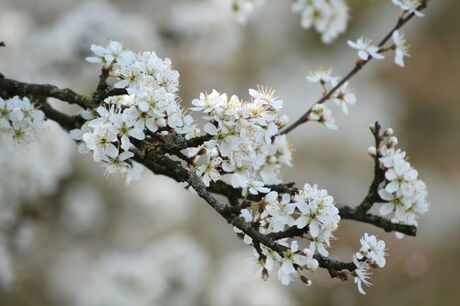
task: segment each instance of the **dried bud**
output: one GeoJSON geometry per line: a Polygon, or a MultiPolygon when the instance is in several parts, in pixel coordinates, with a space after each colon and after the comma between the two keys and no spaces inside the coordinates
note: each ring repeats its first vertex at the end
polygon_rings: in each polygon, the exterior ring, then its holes
{"type": "Polygon", "coordinates": [[[307,286],[311,286],[312,282],[312,281],[303,275],[301,275],[300,278],[303,283],[307,286]]]}
{"type": "Polygon", "coordinates": [[[267,281],[269,276],[268,270],[264,267],[262,270],[262,279],[265,281],[267,281]]]}

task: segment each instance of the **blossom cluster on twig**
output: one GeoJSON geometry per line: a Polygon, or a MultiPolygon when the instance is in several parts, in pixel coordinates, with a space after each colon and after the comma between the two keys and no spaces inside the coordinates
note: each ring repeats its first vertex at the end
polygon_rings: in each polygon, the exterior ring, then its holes
{"type": "MultiPolygon", "coordinates": [[[[323,96],[301,118],[283,131],[288,119],[280,114],[283,103],[273,90],[261,87],[249,90],[250,99],[246,101],[214,90],[210,93],[203,93],[193,101],[191,111],[202,113],[205,124],[201,130],[190,115],[179,103],[179,73],[174,69],[170,60],[160,58],[153,52],[136,53],[123,47],[121,43],[113,41],[106,46],[91,46],[94,56],[87,58],[89,62],[103,64],[99,83],[92,97],[81,96],[68,89],[62,90],[50,85],[27,84],[7,79],[0,75],[1,92],[12,97],[0,100],[0,128],[2,133],[16,139],[27,139],[30,130],[39,126],[46,116],[62,124],[80,144],[81,153],[91,153],[95,161],[103,164],[108,174],[126,174],[128,182],[139,177],[144,165],[156,173],[166,175],[191,188],[234,227],[235,232],[253,249],[256,263],[264,279],[276,272],[282,284],[287,285],[296,277],[308,285],[312,284],[306,273],[315,271],[320,267],[327,269],[332,277],[343,279],[352,276],[360,292],[364,293],[362,284],[369,285],[370,268],[385,266],[385,243],[366,233],[360,240],[361,247],[353,256],[352,263],[341,262],[328,257],[333,235],[343,215],[350,219],[370,223],[400,235],[398,228],[416,226],[418,220],[428,209],[426,184],[418,178],[418,173],[407,160],[406,153],[396,148],[397,140],[390,128],[381,133],[377,122],[372,129],[377,145],[368,149],[375,162],[375,176],[368,195],[356,209],[336,206],[334,199],[326,190],[307,183],[300,189],[286,185],[279,193],[273,184],[282,184],[280,177],[280,166],[293,164],[291,150],[286,134],[305,121],[317,121],[330,128],[337,128],[330,109],[323,103],[332,99],[347,115],[350,106],[356,104],[356,97],[347,81],[372,59],[382,59],[384,51],[395,50],[395,63],[403,67],[403,58],[408,55],[405,37],[397,30],[414,15],[422,15],[418,12],[427,2],[414,0],[394,0],[404,11],[395,28],[377,45],[364,38],[348,42],[350,46],[358,50],[358,60],[353,70],[342,79],[332,75],[332,70],[322,69],[311,73],[307,79],[322,86],[323,96]],[[83,109],[77,119],[50,109],[46,101],[47,97],[56,97],[68,102],[80,105],[83,109]],[[381,203],[379,213],[383,216],[392,214],[391,220],[367,213],[375,203],[381,203]],[[225,195],[229,201],[226,205],[217,200],[211,193],[225,195]],[[28,97],[36,99],[43,108],[43,112],[36,109],[28,97]],[[388,47],[384,46],[391,37],[394,44],[388,47]]],[[[311,24],[322,29],[320,21],[315,19],[311,24]]],[[[320,0],[304,3],[317,5],[320,0]]],[[[331,5],[341,1],[325,1],[331,5]]]]}

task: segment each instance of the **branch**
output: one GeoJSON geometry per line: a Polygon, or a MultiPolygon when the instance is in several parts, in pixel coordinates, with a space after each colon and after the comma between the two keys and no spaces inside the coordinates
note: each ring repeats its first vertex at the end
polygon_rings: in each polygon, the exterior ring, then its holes
{"type": "Polygon", "coordinates": [[[0,91],[1,95],[10,96],[16,95],[23,96],[50,97],[58,99],[69,103],[78,105],[84,108],[89,108],[93,106],[92,101],[90,97],[78,94],[71,90],[67,88],[61,89],[55,86],[46,84],[31,84],[0,77],[0,91]]]}
{"type": "Polygon", "coordinates": [[[294,225],[283,231],[271,233],[267,235],[270,239],[277,240],[285,238],[302,237],[308,230],[307,226],[306,228],[300,229],[296,226],[294,225]]]}
{"type": "Polygon", "coordinates": [[[47,101],[47,98],[43,97],[39,97],[41,98],[35,99],[36,103],[40,106],[39,109],[44,113],[47,118],[56,122],[63,128],[68,131],[77,128],[81,127],[81,117],[77,116],[69,116],[51,107],[47,101]]]}
{"type": "MultiPolygon", "coordinates": [[[[360,71],[366,64],[372,60],[372,55],[366,60],[358,60],[355,65],[348,74],[344,77],[331,89],[326,93],[311,107],[298,119],[293,123],[280,132],[280,134],[287,134],[302,124],[309,120],[309,116],[312,110],[315,105],[323,103],[330,99],[335,92],[342,87],[342,85],[348,81],[360,71]]],[[[382,48],[390,39],[395,31],[399,30],[402,27],[416,15],[412,13],[406,16],[402,15],[398,20],[395,26],[385,35],[383,39],[379,42],[378,47],[382,48]]],[[[417,11],[421,11],[427,7],[428,0],[426,0],[421,3],[417,9],[417,11]]]]}
{"type": "Polygon", "coordinates": [[[342,219],[345,219],[359,221],[365,223],[371,224],[383,229],[387,232],[394,232],[392,231],[399,232],[405,234],[409,236],[416,236],[417,232],[417,226],[408,225],[393,223],[389,220],[385,218],[367,213],[363,215],[364,214],[359,213],[354,209],[348,206],[344,206],[339,208],[339,212],[342,219]]]}
{"type": "Polygon", "coordinates": [[[106,98],[107,98],[107,92],[109,89],[107,82],[108,77],[109,79],[111,69],[104,66],[101,68],[101,72],[99,76],[99,81],[96,90],[93,95],[93,98],[94,102],[98,104],[106,98]]]}
{"type": "Polygon", "coordinates": [[[355,209],[357,214],[364,215],[371,209],[372,205],[377,202],[382,201],[378,193],[378,188],[380,184],[385,179],[384,172],[381,168],[379,159],[380,157],[378,148],[380,147],[381,139],[380,130],[381,132],[381,127],[379,123],[375,121],[375,123],[371,130],[374,136],[375,142],[375,147],[377,151],[374,157],[374,176],[373,180],[371,184],[367,195],[356,209],[355,209]]]}
{"type": "Polygon", "coordinates": [[[173,134],[169,135],[165,145],[166,149],[171,152],[178,152],[184,149],[189,148],[193,148],[198,147],[213,138],[211,135],[200,136],[189,139],[188,140],[184,137],[183,136],[176,133],[171,133],[173,134]]]}
{"type": "MultiPolygon", "coordinates": [[[[141,163],[156,174],[161,174],[170,177],[178,182],[187,182],[197,193],[204,200],[229,223],[238,228],[253,239],[254,244],[260,243],[276,252],[282,256],[287,248],[274,241],[278,239],[275,235],[264,235],[254,228],[251,224],[246,222],[242,217],[229,213],[228,206],[219,202],[207,189],[198,176],[193,171],[189,171],[180,166],[180,163],[172,160],[163,154],[165,153],[158,149],[144,156],[139,152],[135,153],[135,160],[141,163]]],[[[352,271],[356,268],[352,262],[347,263],[338,261],[334,259],[328,258],[318,255],[314,258],[318,260],[320,267],[327,269],[329,271],[336,271],[347,270],[352,271]]]]}

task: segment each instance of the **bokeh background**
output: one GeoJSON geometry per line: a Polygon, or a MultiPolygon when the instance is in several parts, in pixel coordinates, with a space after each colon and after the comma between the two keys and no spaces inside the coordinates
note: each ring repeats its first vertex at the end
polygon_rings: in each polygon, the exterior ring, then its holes
{"type": "MultiPolygon", "coordinates": [[[[458,287],[460,248],[460,105],[459,101],[460,1],[431,1],[425,18],[414,20],[404,29],[413,48],[403,70],[388,60],[372,63],[351,82],[359,100],[347,117],[334,107],[339,131],[332,131],[315,124],[303,125],[289,136],[295,148],[295,167],[283,169],[285,181],[317,183],[328,190],[338,202],[356,205],[365,194],[372,175],[372,161],[367,155],[367,147],[373,143],[367,126],[378,119],[384,127],[392,127],[428,186],[432,207],[420,223],[418,237],[399,240],[377,228],[343,220],[331,253],[345,261],[359,245],[359,238],[365,230],[386,241],[389,255],[387,267],[375,271],[366,296],[359,295],[353,283],[331,280],[324,270],[314,274],[312,287],[307,288],[299,283],[283,288],[276,279],[264,282],[252,273],[247,260],[251,251],[236,238],[231,228],[194,195],[167,179],[146,172],[141,180],[128,186],[119,178],[105,178],[103,170],[87,156],[81,156],[68,136],[51,122],[40,141],[13,153],[0,146],[0,305],[167,305],[248,305],[252,306],[299,305],[457,305],[460,298],[458,287]]],[[[53,83],[87,94],[94,90],[98,75],[98,68],[85,62],[91,43],[105,44],[109,39],[121,41],[133,50],[154,50],[162,57],[170,57],[181,74],[181,97],[186,105],[201,92],[214,89],[248,98],[247,89],[260,84],[274,88],[285,101],[285,110],[292,120],[306,109],[321,93],[305,81],[308,71],[321,67],[334,67],[336,74],[344,74],[353,64],[355,53],[345,42],[363,35],[377,39],[390,29],[399,13],[389,0],[349,0],[351,17],[347,32],[329,45],[321,44],[319,34],[300,28],[300,16],[291,13],[291,1],[270,1],[246,26],[236,22],[225,0],[180,1],[142,0],[1,0],[0,5],[0,41],[5,41],[8,47],[0,49],[0,71],[8,77],[30,82],[53,83]]],[[[55,107],[71,112],[76,109],[56,102],[55,107]]]]}

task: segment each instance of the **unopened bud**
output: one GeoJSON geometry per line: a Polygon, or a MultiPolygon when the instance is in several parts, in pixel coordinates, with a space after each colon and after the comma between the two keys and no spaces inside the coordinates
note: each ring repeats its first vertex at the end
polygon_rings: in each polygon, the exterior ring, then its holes
{"type": "Polygon", "coordinates": [[[377,149],[373,146],[370,146],[368,149],[368,154],[373,157],[375,157],[377,153],[377,149]]]}
{"type": "Polygon", "coordinates": [[[389,137],[392,136],[393,136],[394,132],[392,128],[389,128],[385,130],[384,135],[385,136],[389,137]]]}
{"type": "Polygon", "coordinates": [[[390,136],[389,143],[392,144],[394,146],[398,144],[398,140],[397,137],[393,136],[391,138],[390,136]]]}
{"type": "Polygon", "coordinates": [[[370,131],[373,133],[375,133],[375,128],[374,124],[370,124],[369,127],[370,131]]]}

